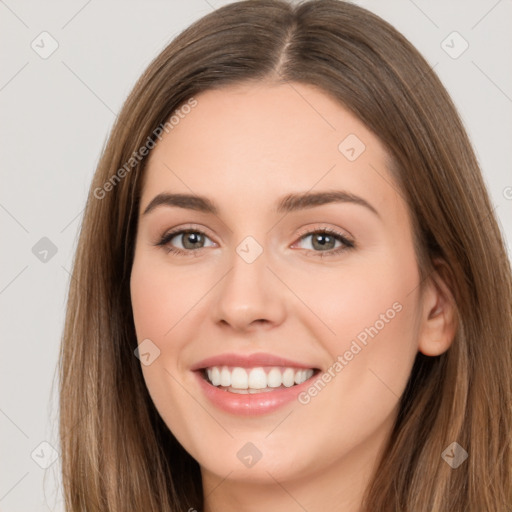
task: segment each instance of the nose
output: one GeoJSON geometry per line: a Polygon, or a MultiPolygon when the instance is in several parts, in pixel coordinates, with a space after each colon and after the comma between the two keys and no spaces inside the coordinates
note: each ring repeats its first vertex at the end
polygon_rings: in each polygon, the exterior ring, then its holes
{"type": "Polygon", "coordinates": [[[259,328],[270,329],[282,323],[285,317],[287,300],[285,287],[267,266],[269,262],[265,250],[251,263],[235,252],[232,258],[230,268],[215,288],[216,292],[212,309],[213,319],[215,323],[225,327],[229,326],[239,332],[245,332],[259,328]]]}

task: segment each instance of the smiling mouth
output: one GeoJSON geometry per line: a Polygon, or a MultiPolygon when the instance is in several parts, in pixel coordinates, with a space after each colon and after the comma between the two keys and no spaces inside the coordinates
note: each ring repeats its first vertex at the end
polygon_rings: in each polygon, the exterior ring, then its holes
{"type": "Polygon", "coordinates": [[[201,370],[204,379],[210,384],[227,392],[241,394],[250,394],[270,392],[280,389],[289,388],[301,384],[315,376],[321,370],[314,368],[300,368],[269,366],[254,367],[250,368],[223,366],[212,366],[201,370]]]}

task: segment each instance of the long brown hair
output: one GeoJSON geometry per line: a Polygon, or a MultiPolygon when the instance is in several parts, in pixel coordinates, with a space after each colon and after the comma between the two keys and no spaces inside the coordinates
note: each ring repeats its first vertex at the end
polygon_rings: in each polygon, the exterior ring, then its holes
{"type": "Polygon", "coordinates": [[[474,152],[456,110],[441,82],[418,51],[388,23],[363,8],[337,0],[315,0],[292,4],[283,0],[250,0],[229,4],[202,18],[178,35],[148,67],[127,99],[114,126],[91,185],[73,267],[60,360],[60,433],[64,492],[67,511],[158,512],[202,510],[203,499],[199,466],[175,439],[155,409],[144,382],[139,361],[133,354],[137,346],[131,308],[129,284],[134,247],[142,176],[147,158],[132,160],[140,148],[156,141],[157,128],[165,124],[175,110],[202,91],[245,81],[300,82],[317,86],[354,113],[386,146],[391,156],[390,168],[413,217],[417,258],[422,278],[430,276],[436,259],[446,261],[445,272],[457,304],[458,329],[450,350],[437,357],[417,355],[388,446],[367,489],[363,511],[451,512],[502,512],[512,507],[512,292],[510,264],[474,152]],[[468,459],[455,470],[441,458],[444,450],[455,441],[468,452],[468,459]]]}

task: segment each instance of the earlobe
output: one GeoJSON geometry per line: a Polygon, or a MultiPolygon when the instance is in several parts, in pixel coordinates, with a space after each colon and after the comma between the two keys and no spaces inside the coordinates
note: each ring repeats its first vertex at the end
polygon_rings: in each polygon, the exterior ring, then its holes
{"type": "Polygon", "coordinates": [[[418,350],[426,356],[437,356],[448,350],[454,339],[457,330],[458,320],[456,303],[450,286],[451,282],[448,265],[442,260],[435,260],[434,265],[436,270],[428,277],[429,281],[424,291],[422,315],[418,343],[418,350]]]}

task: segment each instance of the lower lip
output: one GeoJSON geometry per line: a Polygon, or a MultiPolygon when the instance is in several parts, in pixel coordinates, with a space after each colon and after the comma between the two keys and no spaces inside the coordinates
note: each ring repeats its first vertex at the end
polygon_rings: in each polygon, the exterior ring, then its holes
{"type": "Polygon", "coordinates": [[[307,388],[311,383],[310,381],[316,377],[316,373],[309,379],[301,384],[292,386],[288,388],[279,388],[273,391],[250,394],[243,394],[233,393],[218,388],[209,383],[203,376],[201,371],[194,371],[199,382],[200,387],[208,399],[215,405],[221,409],[232,414],[249,416],[266,414],[276,410],[297,399],[298,394],[307,388]]]}

